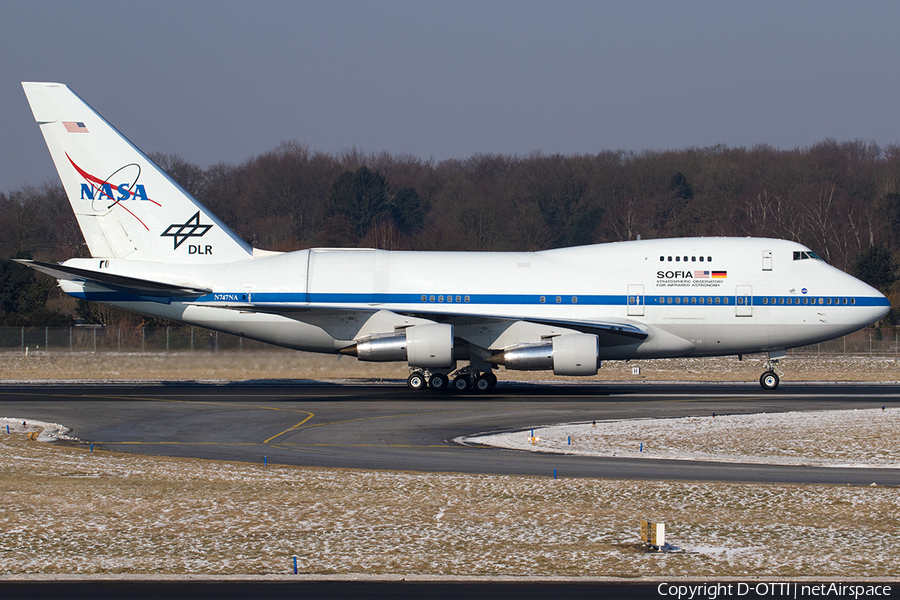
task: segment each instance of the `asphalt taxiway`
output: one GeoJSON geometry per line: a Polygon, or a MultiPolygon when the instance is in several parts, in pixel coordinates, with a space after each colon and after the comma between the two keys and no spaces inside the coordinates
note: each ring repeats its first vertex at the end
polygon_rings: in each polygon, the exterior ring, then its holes
{"type": "Polygon", "coordinates": [[[502,384],[486,395],[460,395],[410,391],[401,383],[357,384],[299,383],[290,385],[253,384],[205,385],[176,383],[148,385],[8,385],[0,387],[0,416],[55,422],[71,428],[71,435],[100,449],[146,454],[293,465],[417,471],[528,475],[601,478],[877,485],[900,485],[900,469],[837,468],[571,456],[458,445],[453,439],[482,432],[520,430],[547,424],[613,419],[653,418],[807,410],[900,407],[900,387],[892,385],[784,385],[775,392],[763,392],[753,385],[697,384],[684,385],[502,384]]]}

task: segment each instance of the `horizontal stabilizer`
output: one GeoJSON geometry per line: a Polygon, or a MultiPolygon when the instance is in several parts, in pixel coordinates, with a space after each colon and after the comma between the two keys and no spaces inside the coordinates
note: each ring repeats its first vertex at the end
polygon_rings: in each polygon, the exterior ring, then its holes
{"type": "Polygon", "coordinates": [[[163,297],[193,297],[200,296],[210,293],[211,289],[188,287],[113,274],[83,269],[62,265],[22,259],[13,259],[17,262],[61,280],[89,282],[117,291],[125,292],[138,296],[163,297]]]}

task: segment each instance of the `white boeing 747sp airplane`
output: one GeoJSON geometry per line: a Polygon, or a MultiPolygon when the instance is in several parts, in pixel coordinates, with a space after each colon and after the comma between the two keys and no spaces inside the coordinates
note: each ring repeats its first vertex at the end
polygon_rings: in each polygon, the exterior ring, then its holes
{"type": "Polygon", "coordinates": [[[72,296],[304,351],[352,355],[363,361],[406,361],[410,367],[409,388],[490,390],[497,381],[493,369],[550,370],[563,377],[596,375],[601,361],[769,353],[761,385],[771,390],[779,384],[776,364],[787,349],[839,337],[877,321],[891,309],[887,298],[873,288],[824,262],[807,247],[791,241],[745,238],[702,238],[631,241],[531,252],[396,252],[367,249],[311,249],[279,254],[252,248],[176,183],[65,85],[54,83],[22,83],[30,105],[43,134],[92,257],[52,264],[25,260],[19,262],[57,278],[62,289],[72,296]],[[458,360],[469,364],[457,370],[458,360]]]}

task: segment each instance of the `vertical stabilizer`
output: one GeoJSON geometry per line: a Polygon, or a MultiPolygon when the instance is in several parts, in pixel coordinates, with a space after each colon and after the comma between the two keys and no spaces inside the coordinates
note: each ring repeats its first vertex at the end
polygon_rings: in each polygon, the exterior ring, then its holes
{"type": "Polygon", "coordinates": [[[158,262],[187,263],[223,263],[250,258],[253,249],[175,182],[161,169],[64,84],[26,82],[22,84],[35,118],[39,125],[92,256],[96,257],[158,262]]]}

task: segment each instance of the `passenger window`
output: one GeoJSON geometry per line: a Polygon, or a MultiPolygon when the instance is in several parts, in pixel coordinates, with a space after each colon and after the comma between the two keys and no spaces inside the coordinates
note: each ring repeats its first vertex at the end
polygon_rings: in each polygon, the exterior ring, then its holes
{"type": "Polygon", "coordinates": [[[692,256],[691,259],[692,262],[696,262],[696,256],[692,256]]]}
{"type": "Polygon", "coordinates": [[[803,298],[803,304],[806,305],[808,304],[808,298],[803,298]]]}
{"type": "Polygon", "coordinates": [[[700,256],[699,259],[700,262],[704,262],[704,257],[702,256],[700,256]]]}
{"type": "Polygon", "coordinates": [[[426,295],[422,295],[421,297],[421,301],[424,302],[428,301],[427,300],[427,296],[426,295]]]}
{"type": "Polygon", "coordinates": [[[467,304],[470,300],[470,298],[467,294],[464,298],[464,300],[467,304]]]}
{"type": "Polygon", "coordinates": [[[668,262],[672,262],[672,256],[668,256],[668,262]]]}
{"type": "Polygon", "coordinates": [[[431,301],[429,302],[434,302],[435,300],[435,296],[433,295],[431,295],[429,300],[431,301]]]}
{"type": "Polygon", "coordinates": [[[679,297],[675,297],[675,302],[676,304],[680,304],[681,300],[681,298],[679,297]]]}
{"type": "Polygon", "coordinates": [[[782,305],[784,304],[784,298],[779,298],[779,304],[782,305]]]}
{"type": "Polygon", "coordinates": [[[707,262],[712,262],[712,257],[710,256],[707,257],[707,262]]]}
{"type": "Polygon", "coordinates": [[[721,299],[718,297],[716,297],[715,300],[715,304],[719,304],[721,303],[721,299]]]}
{"type": "Polygon", "coordinates": [[[540,303],[545,303],[545,296],[541,296],[540,299],[540,303]]]}
{"type": "Polygon", "coordinates": [[[665,258],[664,256],[660,256],[660,262],[662,262],[666,259],[665,258]]]}
{"type": "Polygon", "coordinates": [[[461,298],[458,294],[456,297],[456,302],[460,302],[461,300],[461,298]]]}
{"type": "Polygon", "coordinates": [[[673,300],[672,296],[667,298],[667,303],[670,304],[672,304],[673,300]]]}
{"type": "Polygon", "coordinates": [[[691,304],[695,304],[697,303],[697,299],[696,297],[692,297],[691,300],[691,304]]]}
{"type": "Polygon", "coordinates": [[[729,304],[729,299],[726,297],[727,298],[723,298],[723,304],[729,304]]]}
{"type": "Polygon", "coordinates": [[[853,305],[857,304],[856,303],[855,298],[851,298],[850,300],[850,304],[853,305]]]}
{"type": "Polygon", "coordinates": [[[572,304],[577,303],[577,301],[578,301],[576,296],[573,296],[572,299],[572,304]]]}
{"type": "Polygon", "coordinates": [[[763,298],[763,304],[768,304],[768,298],[763,298]]]}
{"type": "Polygon", "coordinates": [[[675,258],[676,262],[680,262],[680,258],[681,258],[680,256],[676,256],[675,258]]]}
{"type": "Polygon", "coordinates": [[[847,298],[844,298],[843,300],[843,304],[846,305],[847,305],[848,301],[847,298]]]}
{"type": "Polygon", "coordinates": [[[558,296],[556,298],[556,303],[561,303],[561,298],[562,297],[558,296]]]}

